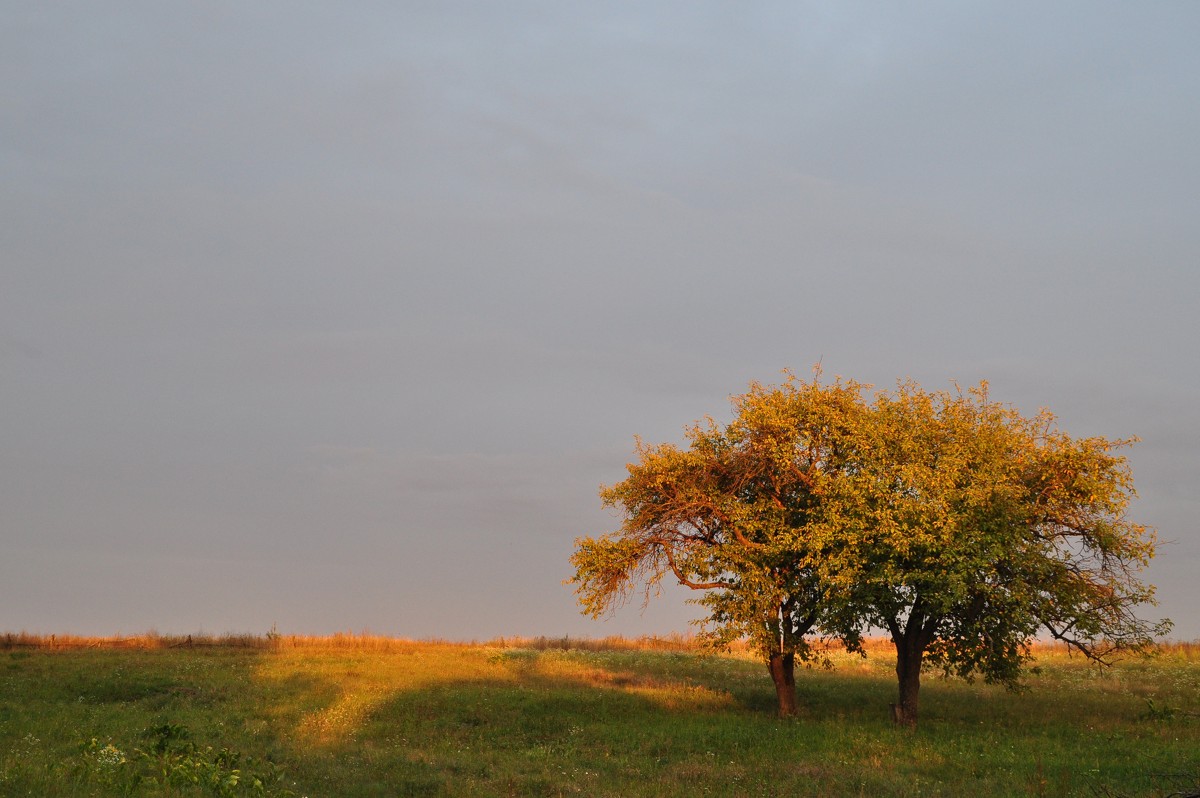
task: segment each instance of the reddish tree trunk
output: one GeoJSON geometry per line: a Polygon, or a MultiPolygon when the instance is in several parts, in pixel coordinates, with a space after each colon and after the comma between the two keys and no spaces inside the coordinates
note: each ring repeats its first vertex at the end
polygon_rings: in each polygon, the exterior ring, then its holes
{"type": "Polygon", "coordinates": [[[779,713],[781,717],[790,717],[797,714],[797,706],[794,675],[794,653],[783,653],[774,652],[770,655],[767,665],[775,686],[779,707],[779,713]]]}

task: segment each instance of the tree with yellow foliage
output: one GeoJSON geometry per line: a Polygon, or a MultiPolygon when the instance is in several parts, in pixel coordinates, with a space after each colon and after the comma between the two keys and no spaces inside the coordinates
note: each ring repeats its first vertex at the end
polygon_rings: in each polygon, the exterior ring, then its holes
{"type": "Polygon", "coordinates": [[[704,593],[698,602],[710,609],[706,634],[717,645],[748,637],[764,658],[775,685],[782,715],[795,713],[794,661],[812,656],[811,634],[836,637],[853,649],[868,630],[885,629],[896,647],[899,700],[892,708],[896,723],[916,726],[921,670],[930,665],[956,675],[1015,685],[1027,660],[1030,640],[1044,631],[1103,664],[1116,652],[1142,648],[1170,626],[1140,621],[1133,609],[1153,600],[1154,590],[1138,578],[1156,549],[1153,531],[1125,517],[1134,489],[1126,460],[1114,452],[1130,442],[1072,438],[1058,430],[1050,412],[1026,419],[1013,408],[990,401],[985,384],[970,391],[928,393],[910,381],[867,402],[862,384],[802,382],[789,374],[781,387],[754,386],[733,401],[736,418],[724,428],[711,420],[688,429],[688,448],[642,445],[625,481],[601,491],[605,504],[625,510],[619,531],[577,541],[572,581],[585,611],[600,616],[625,600],[639,584],[649,591],[665,577],[704,593]]]}
{"type": "Polygon", "coordinates": [[[638,462],[629,464],[627,479],[600,492],[605,505],[625,510],[621,530],[601,537],[579,539],[572,560],[577,593],[585,612],[598,617],[624,602],[640,584],[649,592],[666,577],[705,594],[696,601],[710,609],[707,638],[717,646],[738,638],[748,638],[762,655],[776,688],[781,715],[795,714],[794,664],[812,655],[808,634],[823,627],[825,589],[802,551],[825,471],[835,467],[834,442],[846,436],[860,405],[860,385],[803,383],[789,377],[784,385],[773,389],[753,384],[749,392],[732,400],[737,417],[725,428],[710,420],[688,429],[686,450],[669,444],[651,446],[638,442],[638,462]]]}
{"type": "Polygon", "coordinates": [[[1134,489],[1127,461],[1115,451],[1133,442],[1098,438],[1074,439],[1057,428],[1054,416],[1046,410],[1029,419],[1011,407],[990,401],[985,383],[967,392],[928,392],[907,381],[891,392],[880,393],[843,445],[847,465],[822,498],[823,518],[807,530],[832,555],[814,566],[838,604],[865,627],[886,629],[896,647],[899,699],[892,709],[897,723],[916,726],[921,669],[928,664],[967,678],[979,673],[986,680],[1015,686],[1028,656],[1028,643],[1042,631],[1103,664],[1118,651],[1142,649],[1170,628],[1170,623],[1148,624],[1133,614],[1136,606],[1153,602],[1154,589],[1138,579],[1157,546],[1154,532],[1125,516],[1134,489]]]}

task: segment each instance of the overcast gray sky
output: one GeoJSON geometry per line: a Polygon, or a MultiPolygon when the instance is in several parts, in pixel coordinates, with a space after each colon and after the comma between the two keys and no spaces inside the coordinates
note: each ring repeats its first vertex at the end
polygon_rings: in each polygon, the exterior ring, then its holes
{"type": "Polygon", "coordinates": [[[94,634],[365,631],[422,638],[684,632],[695,612],[677,591],[601,623],[579,616],[566,578],[574,537],[615,528],[595,490],[622,478],[635,436],[676,442],[686,424],[706,414],[728,417],[728,396],[822,360],[826,371],[887,387],[908,376],[933,389],[990,379],[992,396],[1032,413],[1046,405],[1071,435],[1141,436],[1131,455],[1140,496],[1132,514],[1169,540],[1148,573],[1180,638],[1200,638],[1200,335],[1200,47],[1200,3],[954,2],[935,3],[299,3],[0,3],[0,630],[94,634]]]}

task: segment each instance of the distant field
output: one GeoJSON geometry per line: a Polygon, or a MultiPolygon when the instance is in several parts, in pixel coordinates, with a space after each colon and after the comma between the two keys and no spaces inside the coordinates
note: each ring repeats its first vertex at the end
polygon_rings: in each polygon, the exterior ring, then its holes
{"type": "Polygon", "coordinates": [[[832,667],[797,674],[802,717],[784,722],[774,717],[775,693],[762,665],[743,655],[704,656],[686,640],[502,640],[466,645],[352,636],[321,638],[277,637],[96,639],[0,635],[0,796],[216,795],[335,796],[1176,796],[1200,794],[1200,645],[1164,646],[1155,658],[1128,660],[1103,673],[1055,649],[1043,649],[1022,693],[927,675],[922,686],[921,727],[914,735],[892,727],[887,709],[896,685],[887,646],[872,646],[869,659],[831,653],[832,667]]]}

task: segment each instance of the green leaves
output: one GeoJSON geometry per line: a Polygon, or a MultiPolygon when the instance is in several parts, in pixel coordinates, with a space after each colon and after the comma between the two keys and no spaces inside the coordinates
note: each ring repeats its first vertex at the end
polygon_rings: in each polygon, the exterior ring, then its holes
{"type": "Polygon", "coordinates": [[[191,742],[186,728],[168,722],[147,730],[146,735],[152,740],[146,749],[134,748],[127,754],[111,743],[102,744],[95,738],[81,747],[76,769],[76,780],[81,786],[96,785],[111,794],[133,796],[147,793],[145,788],[158,795],[206,794],[222,798],[241,796],[292,796],[292,792],[281,786],[283,770],[273,762],[253,760],[225,747],[216,752],[210,745],[202,748],[191,742]]]}
{"type": "Polygon", "coordinates": [[[839,469],[836,446],[854,426],[861,407],[863,386],[850,382],[827,385],[801,381],[789,374],[785,384],[774,388],[753,384],[747,394],[734,398],[735,419],[723,428],[710,419],[688,429],[688,449],[637,442],[638,461],[629,465],[627,479],[600,492],[605,505],[625,511],[621,530],[602,537],[578,539],[572,561],[577,594],[585,613],[600,615],[626,600],[636,584],[650,588],[668,575],[684,586],[709,592],[699,601],[710,609],[710,639],[722,642],[745,636],[759,642],[764,652],[806,653],[805,634],[818,627],[824,591],[815,580],[814,561],[822,544],[813,521],[828,474],[839,469]]]}
{"type": "Polygon", "coordinates": [[[807,653],[806,635],[819,632],[852,643],[870,626],[890,629],[899,648],[950,672],[1014,685],[1026,660],[1028,643],[1041,629],[1101,661],[1116,650],[1145,646],[1170,623],[1146,624],[1133,613],[1140,604],[1153,602],[1153,589],[1138,578],[1157,546],[1154,531],[1125,518],[1134,489],[1127,461],[1116,452],[1133,441],[1068,437],[1047,410],[1031,418],[990,399],[986,382],[968,390],[928,392],[910,380],[867,400],[864,385],[839,379],[828,385],[787,376],[782,386],[755,385],[733,400],[735,418],[723,428],[710,419],[688,430],[688,447],[637,445],[638,461],[629,465],[627,479],[600,492],[605,504],[625,512],[620,530],[599,538],[581,538],[572,559],[577,594],[585,612],[598,616],[626,599],[636,584],[650,589],[665,577],[706,593],[698,602],[709,608],[710,637],[719,643],[745,636],[765,653],[807,653]]]}

